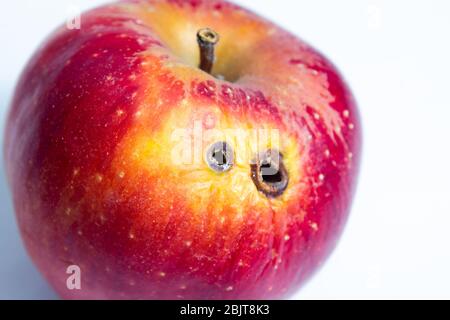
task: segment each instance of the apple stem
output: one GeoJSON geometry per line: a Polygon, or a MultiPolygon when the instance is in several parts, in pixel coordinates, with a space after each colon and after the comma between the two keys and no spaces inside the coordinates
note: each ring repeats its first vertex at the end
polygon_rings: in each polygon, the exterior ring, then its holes
{"type": "Polygon", "coordinates": [[[199,45],[200,51],[200,63],[199,68],[204,71],[211,74],[216,57],[215,56],[215,47],[218,42],[220,38],[218,34],[214,30],[207,28],[203,28],[198,31],[197,36],[197,40],[199,45]]]}

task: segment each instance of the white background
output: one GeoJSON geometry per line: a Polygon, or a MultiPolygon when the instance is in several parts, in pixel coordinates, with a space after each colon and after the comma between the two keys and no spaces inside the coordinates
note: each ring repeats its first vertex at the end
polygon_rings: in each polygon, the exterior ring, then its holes
{"type": "MultiPolygon", "coordinates": [[[[450,2],[446,1],[313,0],[235,0],[276,22],[309,42],[328,56],[343,72],[354,92],[359,103],[364,125],[364,153],[361,177],[351,217],[338,248],[322,269],[295,298],[450,298],[450,57],[450,2]]],[[[82,10],[96,6],[105,1],[81,0],[20,0],[2,2],[0,7],[0,113],[2,124],[19,72],[36,47],[49,32],[66,20],[70,12],[77,8],[82,10]]],[[[57,297],[43,280],[26,255],[18,235],[3,168],[0,173],[0,298],[52,299],[57,297]]]]}

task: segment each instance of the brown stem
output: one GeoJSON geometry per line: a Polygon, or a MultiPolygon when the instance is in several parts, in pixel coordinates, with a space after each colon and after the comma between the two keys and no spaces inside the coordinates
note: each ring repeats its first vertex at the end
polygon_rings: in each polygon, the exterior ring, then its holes
{"type": "Polygon", "coordinates": [[[197,36],[197,40],[199,45],[200,51],[200,64],[199,68],[207,73],[211,73],[215,60],[215,47],[218,42],[220,38],[218,34],[214,31],[208,28],[203,28],[198,31],[197,36]]]}

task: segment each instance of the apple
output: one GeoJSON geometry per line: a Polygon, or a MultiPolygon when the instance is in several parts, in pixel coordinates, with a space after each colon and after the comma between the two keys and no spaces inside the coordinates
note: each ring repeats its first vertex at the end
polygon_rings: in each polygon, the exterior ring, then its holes
{"type": "Polygon", "coordinates": [[[360,158],[361,126],[354,98],[338,71],[326,58],[304,42],[272,23],[236,5],[220,0],[149,0],[116,2],[90,11],[81,15],[81,28],[72,30],[64,26],[56,30],[36,52],[26,67],[18,83],[8,117],[5,139],[5,160],[19,228],[27,250],[40,271],[61,297],[71,299],[275,299],[288,298],[300,288],[324,262],[334,248],[346,222],[354,193],[360,158]],[[67,270],[79,270],[80,289],[67,286],[67,270]]]}

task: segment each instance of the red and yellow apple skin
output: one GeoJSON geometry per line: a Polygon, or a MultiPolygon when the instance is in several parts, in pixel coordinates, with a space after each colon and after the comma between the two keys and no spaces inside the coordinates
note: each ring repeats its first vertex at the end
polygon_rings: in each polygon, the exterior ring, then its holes
{"type": "MultiPolygon", "coordinates": [[[[80,299],[268,299],[289,297],[318,269],[335,246],[348,216],[358,171],[361,139],[358,112],[351,94],[338,72],[329,61],[305,43],[273,24],[238,6],[222,1],[147,0],[119,2],[82,14],[80,30],[58,29],[41,47],[27,66],[16,89],[7,124],[5,150],[7,170],[20,230],[28,251],[41,272],[63,298],[80,299]],[[281,140],[280,149],[289,177],[289,185],[282,195],[270,198],[258,191],[250,176],[250,165],[245,161],[238,163],[228,172],[217,174],[202,161],[193,165],[179,165],[170,160],[175,143],[171,136],[176,128],[192,129],[200,123],[201,128],[223,131],[230,129],[278,129],[281,140]],[[200,70],[196,31],[208,26],[221,34],[216,63],[211,75],[200,70]],[[70,264],[81,267],[81,290],[68,290],[66,269],[70,264]]],[[[258,152],[266,147],[250,141],[239,146],[231,139],[236,156],[258,152]]],[[[205,140],[202,148],[216,142],[205,140]]]]}

